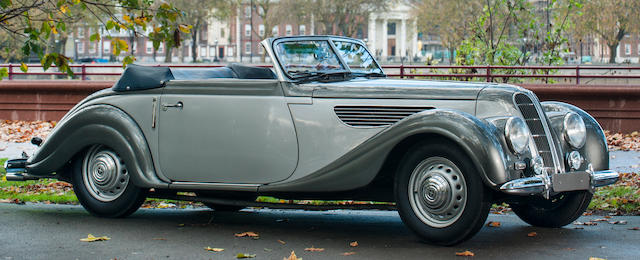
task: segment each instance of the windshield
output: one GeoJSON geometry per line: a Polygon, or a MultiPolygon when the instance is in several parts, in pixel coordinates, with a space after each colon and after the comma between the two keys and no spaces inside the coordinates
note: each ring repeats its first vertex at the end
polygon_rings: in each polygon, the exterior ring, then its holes
{"type": "Polygon", "coordinates": [[[355,72],[370,73],[382,73],[382,70],[378,66],[373,58],[369,53],[364,46],[352,42],[342,41],[333,41],[335,46],[343,60],[347,63],[351,71],[355,72]]]}
{"type": "Polygon", "coordinates": [[[329,45],[328,41],[312,40],[308,41],[283,42],[276,45],[276,51],[281,64],[286,73],[294,77],[300,74],[305,74],[317,72],[345,71],[345,67],[339,62],[338,58],[329,45]]]}
{"type": "Polygon", "coordinates": [[[275,53],[285,73],[290,77],[295,79],[305,77],[317,77],[321,75],[331,75],[342,76],[367,74],[367,76],[377,76],[371,74],[380,74],[384,75],[377,63],[364,46],[356,42],[336,39],[337,40],[314,39],[306,40],[301,40],[295,41],[283,41],[275,45],[275,53]],[[330,45],[333,44],[335,48],[330,45]]]}

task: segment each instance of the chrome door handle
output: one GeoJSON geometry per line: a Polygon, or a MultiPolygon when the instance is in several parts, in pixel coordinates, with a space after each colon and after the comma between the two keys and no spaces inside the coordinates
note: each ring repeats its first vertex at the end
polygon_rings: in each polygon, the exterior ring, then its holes
{"type": "Polygon", "coordinates": [[[182,105],[184,104],[180,101],[175,104],[169,104],[163,103],[162,106],[164,111],[165,109],[165,111],[169,108],[177,108],[182,109],[184,105],[182,105]]]}

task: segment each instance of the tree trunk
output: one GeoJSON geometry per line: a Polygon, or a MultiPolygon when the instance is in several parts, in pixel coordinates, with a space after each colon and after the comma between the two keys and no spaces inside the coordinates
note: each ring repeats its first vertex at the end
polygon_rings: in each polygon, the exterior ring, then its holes
{"type": "Polygon", "coordinates": [[[609,63],[612,64],[616,63],[617,49],[619,43],[614,44],[616,45],[608,45],[610,52],[609,63]]]}
{"type": "Polygon", "coordinates": [[[454,54],[455,49],[454,47],[450,47],[448,48],[449,54],[449,64],[451,65],[455,63],[455,59],[454,54]]]}
{"type": "Polygon", "coordinates": [[[172,55],[173,47],[165,43],[165,58],[164,62],[167,63],[171,63],[172,61],[172,55]]]}
{"type": "Polygon", "coordinates": [[[198,18],[198,20],[194,26],[193,25],[193,30],[191,34],[191,38],[192,42],[191,41],[192,48],[191,53],[192,57],[192,61],[194,64],[197,60],[198,42],[198,35],[200,27],[200,21],[198,18]]]}

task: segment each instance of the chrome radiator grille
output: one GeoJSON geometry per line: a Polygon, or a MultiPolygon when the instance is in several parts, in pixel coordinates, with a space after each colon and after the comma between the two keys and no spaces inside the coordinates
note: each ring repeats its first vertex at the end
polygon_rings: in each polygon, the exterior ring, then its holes
{"type": "Polygon", "coordinates": [[[433,107],[418,107],[396,106],[335,106],[334,110],[339,119],[346,124],[352,126],[366,127],[381,126],[387,126],[395,123],[410,115],[426,110],[433,109],[433,107]]]}
{"type": "Polygon", "coordinates": [[[524,94],[515,94],[515,102],[523,116],[527,125],[528,125],[539,154],[543,159],[545,167],[549,167],[554,168],[553,152],[550,146],[548,138],[548,133],[546,133],[543,123],[544,118],[540,116],[531,98],[524,94]]]}

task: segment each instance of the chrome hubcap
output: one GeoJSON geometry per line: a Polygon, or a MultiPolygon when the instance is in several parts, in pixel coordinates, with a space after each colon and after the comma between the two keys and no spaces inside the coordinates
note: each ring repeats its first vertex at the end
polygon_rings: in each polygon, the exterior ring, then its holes
{"type": "Polygon", "coordinates": [[[412,173],[409,184],[409,199],[413,210],[423,223],[433,227],[445,227],[454,223],[461,215],[465,207],[467,196],[467,190],[465,181],[461,172],[455,164],[446,158],[438,157],[431,157],[418,164],[412,173]]]}
{"type": "Polygon", "coordinates": [[[129,175],[126,167],[117,154],[103,146],[94,146],[88,152],[83,162],[82,172],[84,183],[90,195],[96,199],[105,202],[113,201],[119,197],[125,190],[129,182],[129,175]]]}

